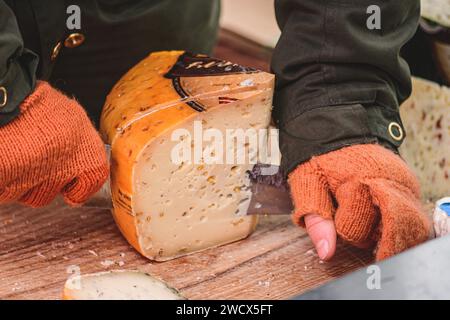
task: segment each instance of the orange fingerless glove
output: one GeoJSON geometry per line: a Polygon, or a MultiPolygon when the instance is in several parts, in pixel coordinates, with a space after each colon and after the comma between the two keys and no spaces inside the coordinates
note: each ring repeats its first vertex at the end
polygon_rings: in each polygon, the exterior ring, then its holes
{"type": "Polygon", "coordinates": [[[0,129],[0,203],[17,201],[33,207],[48,205],[58,194],[62,192],[66,202],[73,205],[80,204],[84,202],[102,186],[109,174],[109,167],[104,146],[99,136],[82,107],[74,100],[68,98],[45,82],[38,82],[36,89],[20,106],[21,112],[20,116],[0,129]]]}
{"type": "Polygon", "coordinates": [[[315,157],[309,161],[297,167],[289,176],[289,183],[295,208],[293,218],[295,223],[304,226],[304,217],[309,214],[317,214],[327,219],[334,219],[337,233],[343,239],[359,247],[367,247],[376,244],[376,259],[380,260],[386,258],[418,244],[428,239],[430,231],[430,223],[421,205],[419,187],[417,180],[406,164],[401,158],[382,146],[376,145],[353,145],[315,157]]]}

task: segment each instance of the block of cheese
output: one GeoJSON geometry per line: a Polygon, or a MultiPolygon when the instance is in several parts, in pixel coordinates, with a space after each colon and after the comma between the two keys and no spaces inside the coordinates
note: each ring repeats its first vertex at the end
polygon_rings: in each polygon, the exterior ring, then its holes
{"type": "Polygon", "coordinates": [[[163,282],[150,276],[148,274],[136,271],[124,271],[118,270],[116,271],[103,272],[92,274],[74,276],[69,278],[64,285],[63,300],[180,300],[184,299],[180,293],[163,282]]]}
{"type": "Polygon", "coordinates": [[[400,107],[401,116],[407,134],[404,142],[400,149],[401,155],[412,168],[418,177],[421,185],[422,193],[424,200],[428,200],[435,201],[440,198],[450,195],[450,88],[438,86],[438,84],[420,79],[413,79],[413,92],[411,97],[400,107]]]}
{"type": "Polygon", "coordinates": [[[249,189],[250,181],[248,171],[254,166],[252,144],[247,142],[219,145],[215,142],[231,133],[268,128],[270,121],[274,80],[273,75],[225,61],[178,51],[153,53],[129,71],[115,86],[106,100],[101,119],[101,131],[105,139],[112,147],[111,187],[114,207],[113,213],[116,222],[124,236],[141,254],[153,260],[162,261],[243,239],[253,231],[258,217],[245,215],[251,196],[249,189]],[[238,154],[250,155],[238,161],[238,154]]]}

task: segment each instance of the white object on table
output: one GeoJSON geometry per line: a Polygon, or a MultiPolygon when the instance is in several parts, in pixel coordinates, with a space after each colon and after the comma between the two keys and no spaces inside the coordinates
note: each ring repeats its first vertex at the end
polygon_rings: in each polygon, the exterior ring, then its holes
{"type": "Polygon", "coordinates": [[[436,202],[435,210],[433,216],[433,220],[435,232],[437,237],[441,237],[446,235],[450,233],[450,197],[446,197],[436,202]]]}

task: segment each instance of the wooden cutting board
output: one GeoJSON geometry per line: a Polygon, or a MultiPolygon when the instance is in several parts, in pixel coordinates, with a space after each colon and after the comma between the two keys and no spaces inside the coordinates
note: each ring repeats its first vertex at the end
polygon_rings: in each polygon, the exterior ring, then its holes
{"type": "Polygon", "coordinates": [[[371,258],[369,253],[340,244],[336,256],[332,262],[320,262],[309,239],[303,230],[293,225],[287,216],[262,217],[256,232],[247,239],[224,246],[163,263],[154,263],[142,257],[128,245],[118,230],[109,211],[83,208],[73,209],[55,205],[42,209],[31,209],[16,205],[0,206],[0,299],[59,299],[65,281],[73,271],[88,273],[116,269],[142,270],[164,280],[182,292],[187,298],[198,299],[283,299],[305,291],[370,263],[371,258]]]}
{"type": "MultiPolygon", "coordinates": [[[[288,216],[263,217],[255,233],[247,239],[232,244],[163,263],[153,263],[142,257],[128,245],[116,227],[109,211],[82,208],[72,209],[55,205],[44,209],[29,209],[16,205],[0,206],[0,299],[60,299],[64,283],[73,271],[88,273],[116,269],[142,270],[162,279],[181,291],[186,297],[194,299],[284,299],[303,292],[370,263],[372,258],[369,253],[340,244],[336,256],[332,262],[321,263],[318,258],[309,239],[303,230],[292,225],[288,216]]],[[[271,51],[222,29],[214,56],[265,70],[269,68],[271,51]]]]}

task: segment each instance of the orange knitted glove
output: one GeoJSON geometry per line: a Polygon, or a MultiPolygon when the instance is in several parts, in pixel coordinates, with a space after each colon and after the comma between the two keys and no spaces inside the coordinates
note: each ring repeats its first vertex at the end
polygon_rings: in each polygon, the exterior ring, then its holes
{"type": "Polygon", "coordinates": [[[289,176],[292,197],[295,207],[293,218],[295,223],[304,226],[304,217],[309,214],[316,214],[326,219],[333,219],[337,234],[343,239],[358,247],[367,247],[376,244],[376,259],[381,260],[427,240],[430,230],[430,224],[421,206],[418,182],[403,160],[388,149],[378,145],[354,145],[319,156],[313,158],[309,161],[297,167],[289,176]]]}
{"type": "Polygon", "coordinates": [[[20,106],[21,114],[18,118],[0,128],[0,203],[17,201],[33,207],[48,205],[61,191],[66,202],[73,205],[79,204],[84,202],[103,185],[108,176],[109,167],[106,156],[104,145],[82,107],[74,100],[70,99],[44,82],[38,82],[36,89],[20,106]]]}

